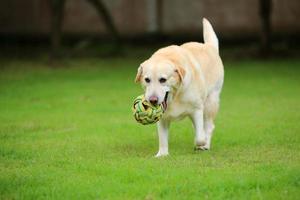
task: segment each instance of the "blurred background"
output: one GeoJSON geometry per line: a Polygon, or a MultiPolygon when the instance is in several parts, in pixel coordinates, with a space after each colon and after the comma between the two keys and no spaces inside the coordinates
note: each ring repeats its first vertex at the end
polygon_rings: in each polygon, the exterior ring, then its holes
{"type": "Polygon", "coordinates": [[[299,199],[300,173],[300,103],[300,0],[0,0],[0,199],[204,199],[299,199]],[[134,98],[143,93],[142,87],[134,82],[138,66],[159,48],[172,44],[180,44],[190,41],[203,41],[201,21],[204,16],[211,22],[219,39],[221,55],[225,70],[225,79],[211,152],[193,152],[194,133],[189,119],[172,124],[170,135],[170,157],[162,160],[154,159],[158,144],[156,126],[143,126],[136,123],[131,110],[134,98]]]}
{"type": "Polygon", "coordinates": [[[299,56],[300,26],[298,20],[300,16],[300,0],[228,0],[224,1],[220,0],[25,0],[11,0],[0,2],[0,33],[1,55],[5,57],[23,57],[49,54],[50,59],[72,56],[124,56],[130,54],[135,56],[144,52],[148,55],[156,48],[170,44],[180,44],[187,41],[202,41],[202,17],[208,17],[219,37],[223,56],[232,58],[251,57],[299,56]]]}

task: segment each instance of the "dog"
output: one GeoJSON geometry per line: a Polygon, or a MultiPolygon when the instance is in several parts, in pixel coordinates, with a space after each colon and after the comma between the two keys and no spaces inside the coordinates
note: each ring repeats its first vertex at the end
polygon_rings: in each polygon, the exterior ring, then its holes
{"type": "Polygon", "coordinates": [[[220,94],[222,89],[224,77],[224,69],[222,61],[219,55],[219,44],[218,39],[210,23],[207,19],[203,18],[203,31],[204,43],[192,42],[185,43],[179,46],[173,45],[162,48],[157,51],[148,59],[139,66],[135,80],[136,84],[140,82],[145,91],[145,97],[151,104],[155,105],[162,104],[165,110],[162,118],[157,124],[158,135],[159,139],[159,149],[156,157],[165,156],[169,154],[168,147],[168,131],[171,120],[172,121],[188,117],[192,120],[195,132],[195,150],[209,150],[211,146],[211,141],[215,125],[214,121],[219,108],[220,94]]]}

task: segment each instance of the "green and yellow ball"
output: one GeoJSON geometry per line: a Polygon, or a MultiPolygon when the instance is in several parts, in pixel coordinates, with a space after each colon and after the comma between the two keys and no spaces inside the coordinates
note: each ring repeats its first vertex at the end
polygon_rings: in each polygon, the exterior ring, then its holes
{"type": "Polygon", "coordinates": [[[144,95],[141,95],[136,98],[135,98],[132,109],[134,117],[135,117],[136,121],[144,125],[152,124],[158,122],[161,118],[164,112],[163,106],[161,105],[157,105],[155,106],[146,100],[144,95]]]}

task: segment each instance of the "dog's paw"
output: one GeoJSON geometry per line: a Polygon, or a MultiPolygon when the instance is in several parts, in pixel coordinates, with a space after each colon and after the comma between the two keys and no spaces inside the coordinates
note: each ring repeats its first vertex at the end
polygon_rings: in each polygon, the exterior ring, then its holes
{"type": "Polygon", "coordinates": [[[209,146],[207,145],[196,145],[194,148],[195,151],[202,151],[209,150],[209,146]]]}
{"type": "Polygon", "coordinates": [[[156,158],[168,156],[169,155],[168,152],[163,152],[159,151],[155,156],[156,158]]]}
{"type": "Polygon", "coordinates": [[[205,138],[196,138],[195,141],[195,146],[205,146],[206,145],[206,141],[205,138]]]}

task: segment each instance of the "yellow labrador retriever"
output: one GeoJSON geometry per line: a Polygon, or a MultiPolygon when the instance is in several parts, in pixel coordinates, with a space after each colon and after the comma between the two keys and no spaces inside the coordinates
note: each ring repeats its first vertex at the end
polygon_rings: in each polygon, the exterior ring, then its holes
{"type": "Polygon", "coordinates": [[[191,118],[195,131],[195,149],[200,150],[206,150],[210,149],[212,135],[214,127],[214,120],[218,111],[219,103],[219,98],[223,83],[224,77],[224,71],[222,61],[219,55],[218,46],[218,39],[209,21],[203,18],[203,31],[204,43],[190,42],[180,46],[174,45],[163,48],[157,51],[147,60],[142,63],[138,69],[136,77],[136,82],[140,82],[145,90],[145,96],[147,100],[153,104],[163,104],[166,110],[162,118],[158,123],[159,146],[159,150],[155,157],[165,156],[168,155],[168,129],[171,121],[183,118],[187,116],[191,118]]]}

